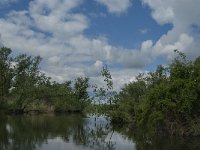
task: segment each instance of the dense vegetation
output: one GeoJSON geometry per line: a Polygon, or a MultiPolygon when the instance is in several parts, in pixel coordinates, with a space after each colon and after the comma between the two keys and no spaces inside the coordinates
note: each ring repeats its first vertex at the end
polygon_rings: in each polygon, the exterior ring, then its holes
{"type": "Polygon", "coordinates": [[[56,111],[61,112],[80,112],[87,111],[105,114],[111,118],[112,122],[125,123],[129,123],[135,129],[140,129],[146,133],[164,133],[172,135],[191,135],[195,136],[200,135],[200,56],[194,61],[188,61],[183,53],[175,51],[178,56],[166,67],[159,65],[155,72],[150,72],[147,74],[139,74],[136,78],[136,80],[124,86],[118,94],[113,89],[113,85],[112,78],[109,71],[106,66],[103,67],[102,74],[107,87],[98,87],[97,85],[89,86],[89,78],[79,77],[73,81],[67,81],[63,83],[52,82],[50,78],[40,71],[39,66],[41,59],[39,56],[35,57],[28,56],[24,54],[14,57],[11,56],[11,50],[5,47],[0,49],[0,109],[15,113],[20,113],[36,111],[43,112],[52,112],[56,111]],[[88,87],[93,87],[94,90],[91,98],[89,95],[88,91],[88,87]]]}
{"type": "Polygon", "coordinates": [[[89,88],[88,78],[79,77],[75,80],[73,86],[71,81],[67,81],[64,83],[51,82],[50,78],[40,71],[39,66],[41,59],[39,56],[35,57],[28,56],[24,54],[14,57],[11,56],[11,49],[4,47],[0,49],[0,107],[14,113],[20,113],[37,111],[75,111],[82,112],[87,105],[90,101],[87,90],[88,86],[89,88]]]}
{"type": "Polygon", "coordinates": [[[116,97],[113,105],[108,114],[110,115],[113,121],[118,122],[132,122],[137,129],[141,129],[147,133],[166,133],[172,135],[200,135],[200,56],[194,61],[188,61],[183,53],[175,51],[178,55],[167,68],[161,65],[158,66],[155,72],[149,72],[147,75],[141,74],[137,76],[136,81],[130,83],[126,85],[116,97]]]}

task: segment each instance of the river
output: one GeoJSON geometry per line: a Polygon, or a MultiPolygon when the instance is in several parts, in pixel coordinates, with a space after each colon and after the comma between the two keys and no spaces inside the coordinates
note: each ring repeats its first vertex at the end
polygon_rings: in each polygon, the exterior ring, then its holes
{"type": "Polygon", "coordinates": [[[108,119],[104,117],[100,116],[85,116],[78,114],[62,114],[57,115],[53,114],[49,115],[18,115],[14,116],[0,115],[0,150],[200,150],[200,138],[166,138],[166,137],[150,139],[146,138],[142,138],[135,136],[134,132],[127,127],[120,127],[112,126],[108,119]]]}

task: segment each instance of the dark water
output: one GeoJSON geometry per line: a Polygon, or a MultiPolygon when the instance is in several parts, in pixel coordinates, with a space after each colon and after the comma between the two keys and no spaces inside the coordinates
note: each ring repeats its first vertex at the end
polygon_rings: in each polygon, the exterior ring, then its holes
{"type": "Polygon", "coordinates": [[[87,150],[91,149],[98,150],[161,150],[200,150],[200,139],[198,138],[173,139],[165,138],[157,138],[151,139],[138,137],[134,135],[133,131],[125,127],[115,127],[111,126],[109,122],[103,117],[88,117],[76,114],[70,115],[50,115],[28,116],[0,116],[0,150],[87,150]]]}

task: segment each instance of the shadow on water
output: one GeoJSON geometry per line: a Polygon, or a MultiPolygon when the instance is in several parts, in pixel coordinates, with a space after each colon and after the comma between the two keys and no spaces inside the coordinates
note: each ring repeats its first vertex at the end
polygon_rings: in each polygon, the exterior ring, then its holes
{"type": "Polygon", "coordinates": [[[117,149],[144,150],[187,150],[185,149],[195,150],[200,149],[200,139],[198,138],[179,139],[157,138],[148,138],[135,135],[133,131],[132,131],[126,127],[116,127],[111,126],[109,122],[103,117],[87,117],[77,114],[72,114],[66,115],[50,115],[28,116],[10,116],[0,115],[0,150],[63,150],[67,149],[80,150],[96,149],[97,150],[113,150],[117,149]]]}
{"type": "Polygon", "coordinates": [[[120,129],[117,125],[117,127],[113,126],[114,130],[124,136],[130,140],[134,143],[135,143],[135,149],[138,150],[200,150],[200,137],[170,137],[154,135],[146,135],[143,133],[136,131],[134,131],[129,128],[125,127],[120,127],[120,129]]]}

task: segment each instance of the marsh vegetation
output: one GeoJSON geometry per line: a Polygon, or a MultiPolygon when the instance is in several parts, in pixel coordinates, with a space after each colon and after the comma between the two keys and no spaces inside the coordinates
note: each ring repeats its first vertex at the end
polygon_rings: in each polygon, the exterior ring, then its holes
{"type": "MultiPolygon", "coordinates": [[[[100,87],[97,85],[91,85],[88,77],[79,77],[72,81],[67,81],[60,83],[53,81],[40,70],[40,66],[41,58],[38,56],[34,57],[24,54],[13,57],[11,49],[4,47],[0,49],[0,105],[1,113],[0,134],[1,149],[27,149],[39,149],[43,146],[45,142],[50,143],[55,140],[61,141],[64,145],[71,142],[75,147],[80,146],[85,149],[89,149],[93,146],[100,146],[96,148],[117,149],[111,141],[112,135],[114,133],[121,137],[128,139],[129,143],[133,148],[136,143],[135,149],[143,150],[147,146],[151,149],[158,149],[166,143],[173,149],[180,149],[187,138],[180,140],[174,139],[174,137],[195,137],[200,136],[200,56],[193,61],[188,60],[184,54],[175,50],[177,57],[167,66],[158,65],[156,70],[145,74],[139,74],[134,81],[127,84],[118,92],[114,91],[112,77],[107,66],[104,66],[101,72],[103,78],[106,86],[100,87]],[[99,128],[95,125],[91,128],[87,121],[87,114],[103,115],[105,120],[104,126],[99,128]],[[59,112],[72,113],[71,115],[54,115],[59,112]],[[159,138],[160,136],[171,137],[172,141],[159,138]],[[185,141],[176,148],[172,145],[181,141],[185,141]],[[14,115],[21,114],[21,116],[13,116],[5,115],[5,113],[14,115]],[[55,114],[52,116],[44,116],[45,113],[55,114]],[[33,117],[29,114],[40,114],[33,117]]],[[[199,141],[198,137],[187,143],[199,141]]],[[[199,144],[194,144],[194,149],[199,148],[199,144]]]]}

